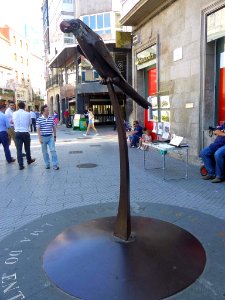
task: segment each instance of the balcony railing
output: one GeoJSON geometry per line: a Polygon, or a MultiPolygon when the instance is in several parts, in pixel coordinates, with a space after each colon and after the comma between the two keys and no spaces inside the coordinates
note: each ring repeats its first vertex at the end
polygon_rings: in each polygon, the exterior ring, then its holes
{"type": "Polygon", "coordinates": [[[46,89],[50,89],[49,88],[54,86],[57,85],[62,85],[64,81],[63,80],[63,76],[61,75],[55,75],[53,76],[46,81],[46,89]]]}

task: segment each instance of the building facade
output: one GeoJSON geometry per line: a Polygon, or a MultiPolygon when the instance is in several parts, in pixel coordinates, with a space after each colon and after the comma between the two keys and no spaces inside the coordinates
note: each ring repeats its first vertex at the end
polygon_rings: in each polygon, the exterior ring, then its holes
{"type": "MultiPolygon", "coordinates": [[[[77,45],[74,39],[74,44],[68,45],[65,44],[65,39],[71,39],[74,37],[70,34],[69,36],[63,36],[64,42],[64,47],[56,53],[54,57],[49,61],[48,68],[52,70],[57,76],[58,83],[57,92],[55,86],[54,95],[49,94],[49,102],[51,107],[60,109],[61,116],[64,109],[69,107],[71,117],[76,112],[82,115],[89,106],[92,106],[95,114],[96,122],[100,124],[110,124],[114,122],[113,110],[109,98],[107,88],[99,84],[100,78],[96,71],[93,68],[89,61],[77,52],[77,45]]],[[[131,50],[130,33],[126,34],[120,24],[120,0],[115,1],[109,0],[102,2],[100,6],[98,1],[92,1],[89,6],[83,1],[76,0],[74,4],[73,18],[69,15],[63,19],[79,18],[85,23],[94,31],[100,35],[103,39],[121,72],[126,79],[131,82],[131,50]]],[[[118,90],[118,94],[125,118],[126,112],[125,108],[126,98],[123,92],[118,90]]]]}
{"type": "Polygon", "coordinates": [[[152,103],[152,110],[144,111],[138,107],[134,108],[134,118],[143,119],[146,127],[152,129],[158,134],[167,136],[168,131],[185,137],[185,141],[190,144],[190,162],[199,163],[198,155],[201,148],[208,145],[210,141],[208,137],[208,127],[217,125],[225,120],[225,62],[224,58],[225,44],[225,0],[216,1],[206,0],[192,1],[191,6],[189,1],[181,0],[169,0],[165,1],[143,0],[138,1],[122,0],[122,16],[121,21],[122,25],[132,26],[133,42],[132,54],[133,60],[133,86],[152,103]]]}
{"type": "MultiPolygon", "coordinates": [[[[44,0],[42,5],[43,21],[44,44],[45,60],[45,76],[46,84],[47,102],[50,108],[51,114],[55,110],[59,113],[59,121],[63,122],[63,113],[70,103],[75,103],[75,73],[74,66],[70,58],[68,63],[68,54],[70,51],[71,46],[75,47],[75,40],[72,34],[63,34],[60,30],[59,26],[62,20],[74,18],[75,10],[74,0],[44,0]]],[[[73,112],[71,108],[71,115],[73,112]]],[[[74,111],[74,104],[73,109],[74,111]]]]}
{"type": "Polygon", "coordinates": [[[37,76],[37,72],[40,68],[36,68],[37,65],[40,66],[43,60],[36,55],[32,54],[28,40],[13,29],[6,25],[0,28],[0,34],[6,38],[8,42],[7,48],[1,49],[3,54],[1,56],[4,60],[5,64],[7,64],[8,72],[4,76],[4,81],[2,81],[0,85],[4,85],[4,87],[13,92],[16,104],[21,101],[25,101],[28,108],[35,108],[35,105],[33,100],[35,93],[32,86],[38,86],[39,90],[40,102],[36,107],[40,108],[39,107],[42,102],[41,99],[43,99],[43,80],[41,81],[43,70],[39,71],[37,76]],[[39,81],[37,81],[37,77],[39,77],[39,81]]]}
{"type": "Polygon", "coordinates": [[[0,60],[0,104],[4,104],[11,100],[15,100],[15,92],[14,88],[11,87],[10,80],[12,79],[13,75],[13,70],[12,61],[9,54],[10,52],[10,42],[8,38],[6,38],[0,31],[0,47],[1,51],[0,60]]]}

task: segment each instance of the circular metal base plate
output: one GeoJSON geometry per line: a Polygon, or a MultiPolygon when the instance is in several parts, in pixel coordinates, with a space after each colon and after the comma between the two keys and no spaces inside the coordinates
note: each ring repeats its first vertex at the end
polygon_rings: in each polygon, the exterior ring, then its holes
{"type": "Polygon", "coordinates": [[[115,222],[114,216],[95,220],[68,228],[54,239],[47,248],[43,257],[43,267],[52,282],[66,293],[85,300],[114,299],[132,300],[136,299],[149,300],[161,299],[177,293],[192,284],[200,275],[204,268],[206,260],[205,252],[199,241],[191,234],[185,230],[170,223],[146,217],[132,217],[132,239],[126,243],[112,236],[115,222]]]}

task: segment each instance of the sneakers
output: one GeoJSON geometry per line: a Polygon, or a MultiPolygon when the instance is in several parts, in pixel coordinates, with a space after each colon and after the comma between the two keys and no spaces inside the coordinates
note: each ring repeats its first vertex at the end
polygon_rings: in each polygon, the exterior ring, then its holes
{"type": "Polygon", "coordinates": [[[216,177],[210,182],[215,183],[219,183],[224,181],[225,180],[217,177],[216,177]]]}
{"type": "Polygon", "coordinates": [[[215,176],[211,175],[205,175],[207,176],[203,176],[202,179],[205,180],[210,180],[215,179],[215,176]]]}
{"type": "Polygon", "coordinates": [[[35,162],[36,159],[31,159],[28,163],[28,165],[33,164],[31,163],[35,162]]]}
{"type": "Polygon", "coordinates": [[[53,170],[59,170],[59,167],[57,166],[53,166],[53,170]]]}
{"type": "Polygon", "coordinates": [[[83,134],[83,136],[87,136],[87,134],[83,134]]]}
{"type": "Polygon", "coordinates": [[[25,167],[24,166],[20,166],[19,169],[19,170],[23,170],[25,167]]]}
{"type": "Polygon", "coordinates": [[[96,133],[95,136],[98,136],[100,134],[96,133]]]}
{"type": "Polygon", "coordinates": [[[46,166],[46,169],[50,169],[50,166],[46,166]]]}

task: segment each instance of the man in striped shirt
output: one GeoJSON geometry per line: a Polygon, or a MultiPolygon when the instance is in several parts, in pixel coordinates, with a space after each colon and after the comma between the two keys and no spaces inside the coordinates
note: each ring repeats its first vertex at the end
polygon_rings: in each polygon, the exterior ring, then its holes
{"type": "Polygon", "coordinates": [[[46,169],[50,169],[50,159],[48,151],[48,146],[51,154],[53,168],[54,170],[58,170],[59,168],[58,163],[58,159],[57,154],[55,149],[56,135],[56,126],[54,122],[54,118],[50,116],[49,115],[49,109],[47,105],[43,105],[41,108],[41,114],[42,114],[37,120],[36,126],[39,139],[42,148],[42,152],[46,168],[46,169]]]}

